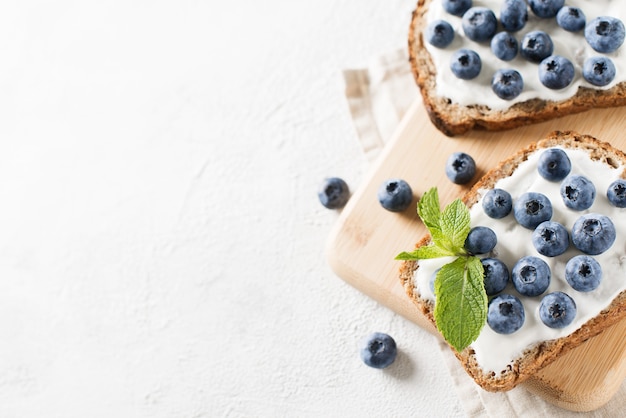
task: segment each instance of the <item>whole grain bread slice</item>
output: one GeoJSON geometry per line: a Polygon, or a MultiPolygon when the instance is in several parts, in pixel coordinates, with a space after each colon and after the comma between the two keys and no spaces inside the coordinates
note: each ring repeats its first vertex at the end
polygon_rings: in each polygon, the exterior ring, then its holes
{"type": "Polygon", "coordinates": [[[421,93],[425,107],[432,122],[440,131],[449,136],[460,135],[472,129],[503,130],[529,124],[536,123],[596,108],[626,105],[626,83],[620,83],[609,89],[602,90],[580,87],[575,95],[567,100],[553,101],[534,99],[514,104],[503,110],[494,110],[484,105],[463,106],[452,102],[448,97],[437,96],[436,75],[441,69],[436,68],[425,45],[423,31],[427,24],[425,16],[433,0],[419,0],[413,13],[409,32],[408,43],[410,62],[413,74],[421,93]]]}
{"type": "MultiPolygon", "coordinates": [[[[616,297],[595,317],[585,323],[573,333],[565,337],[541,342],[527,349],[521,356],[499,373],[483,370],[476,361],[475,353],[471,345],[461,352],[452,350],[469,375],[485,390],[494,392],[510,390],[525,380],[569,350],[578,346],[591,337],[600,333],[605,329],[626,317],[626,289],[616,297]]],[[[590,136],[569,131],[561,132],[556,131],[550,134],[545,138],[517,152],[484,175],[462,199],[469,208],[479,201],[479,190],[492,189],[499,179],[510,176],[529,155],[537,150],[557,146],[572,149],[582,149],[589,153],[591,159],[600,161],[615,168],[622,166],[626,167],[626,155],[605,142],[601,142],[590,136]]],[[[400,279],[407,294],[425,317],[435,325],[434,312],[434,303],[420,296],[420,292],[414,281],[414,273],[420,267],[416,261],[404,261],[400,268],[400,279]]],[[[416,248],[430,243],[430,236],[426,235],[416,244],[416,248]]],[[[626,179],[626,173],[622,173],[622,177],[626,179]]]]}

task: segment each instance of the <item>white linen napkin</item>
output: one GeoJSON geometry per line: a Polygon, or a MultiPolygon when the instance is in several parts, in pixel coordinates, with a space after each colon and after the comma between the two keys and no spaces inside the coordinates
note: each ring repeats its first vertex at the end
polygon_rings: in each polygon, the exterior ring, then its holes
{"type": "MultiPolygon", "coordinates": [[[[402,49],[374,58],[367,68],[344,70],[345,92],[353,121],[363,151],[370,162],[374,161],[409,107],[420,95],[412,75],[406,50],[402,49]]],[[[565,410],[549,403],[521,387],[502,393],[492,393],[482,390],[465,372],[446,344],[441,342],[439,346],[443,362],[449,371],[460,399],[468,415],[474,417],[580,417],[581,414],[565,410]]],[[[597,410],[584,414],[585,417],[622,417],[626,412],[626,382],[624,382],[613,398],[604,406],[597,410]]]]}

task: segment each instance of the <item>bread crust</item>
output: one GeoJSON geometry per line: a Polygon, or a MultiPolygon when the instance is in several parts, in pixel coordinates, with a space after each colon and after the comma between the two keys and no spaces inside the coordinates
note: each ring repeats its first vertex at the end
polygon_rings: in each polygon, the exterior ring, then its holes
{"type": "Polygon", "coordinates": [[[514,104],[505,110],[493,110],[484,105],[462,106],[453,102],[448,98],[436,95],[436,78],[437,70],[425,46],[422,34],[426,24],[425,15],[431,4],[432,0],[419,0],[412,16],[408,39],[409,59],[415,80],[421,92],[424,104],[432,123],[447,136],[460,135],[472,129],[480,129],[493,131],[504,130],[548,120],[597,108],[614,107],[626,105],[626,83],[622,82],[607,90],[600,90],[580,87],[576,95],[564,101],[551,101],[536,99],[514,104]]]}
{"type": "MultiPolygon", "coordinates": [[[[510,390],[525,380],[569,350],[581,344],[626,317],[626,291],[622,291],[600,314],[588,321],[573,333],[568,336],[539,343],[529,349],[509,367],[500,373],[485,372],[478,365],[471,345],[460,353],[451,348],[467,372],[483,389],[493,392],[510,390]]],[[[555,131],[543,139],[517,152],[484,175],[462,199],[469,208],[479,201],[479,190],[491,189],[499,179],[510,176],[529,155],[538,149],[560,146],[572,149],[583,149],[590,153],[590,157],[615,167],[626,164],[626,155],[609,144],[587,135],[583,135],[570,131],[561,132],[555,131]]],[[[416,261],[404,261],[400,268],[399,276],[405,291],[423,315],[434,325],[434,303],[420,297],[413,281],[414,273],[419,266],[416,261]]],[[[416,248],[430,243],[430,236],[426,235],[416,244],[416,248]]],[[[625,173],[621,176],[626,178],[625,173]]]]}

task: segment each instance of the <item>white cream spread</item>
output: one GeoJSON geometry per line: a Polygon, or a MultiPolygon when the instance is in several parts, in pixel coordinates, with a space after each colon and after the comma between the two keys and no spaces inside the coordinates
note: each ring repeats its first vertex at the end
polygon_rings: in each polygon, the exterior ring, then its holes
{"type": "MultiPolygon", "coordinates": [[[[584,39],[584,31],[574,33],[568,32],[557,25],[555,18],[547,19],[538,18],[529,10],[527,23],[524,28],[512,35],[520,42],[525,34],[534,30],[542,30],[550,35],[554,45],[554,55],[566,56],[575,66],[575,76],[573,82],[566,88],[559,90],[552,90],[542,85],[538,75],[538,64],[527,61],[518,54],[514,60],[508,62],[500,60],[491,52],[489,42],[483,43],[474,42],[465,37],[462,27],[461,18],[447,13],[443,8],[440,0],[433,0],[426,14],[427,22],[442,19],[448,21],[455,29],[455,37],[451,45],[444,49],[439,49],[425,42],[426,47],[430,54],[437,69],[436,88],[437,95],[444,96],[461,105],[470,105],[475,104],[486,105],[495,110],[505,109],[515,103],[537,98],[547,100],[563,100],[574,96],[580,86],[598,89],[607,89],[622,81],[626,81],[626,43],[613,53],[601,54],[593,50],[584,39]],[[612,83],[604,87],[595,87],[582,78],[582,66],[587,57],[603,55],[612,59],[616,68],[616,76],[612,83]],[[509,101],[501,99],[491,90],[491,79],[496,70],[512,67],[523,75],[524,89],[518,97],[509,101]],[[472,80],[462,80],[453,75],[449,67],[451,55],[460,48],[472,49],[480,55],[482,62],[482,69],[478,77],[472,80]]],[[[566,6],[581,8],[588,22],[600,16],[612,16],[626,22],[626,8],[623,0],[567,0],[566,6]]],[[[502,0],[474,0],[472,5],[490,8],[499,20],[502,0]]],[[[498,31],[502,30],[500,25],[498,31]]]]}
{"type": "MultiPolygon", "coordinates": [[[[532,231],[520,226],[516,221],[512,213],[500,220],[490,219],[482,210],[482,197],[488,190],[479,191],[480,201],[470,209],[472,226],[488,226],[496,232],[498,242],[491,256],[501,259],[511,270],[517,260],[526,255],[534,255],[547,262],[551,270],[551,282],[547,291],[539,297],[520,296],[510,282],[503,292],[518,296],[523,303],[526,317],[524,325],[517,331],[508,335],[497,334],[486,324],[477,340],[470,345],[475,349],[477,361],[483,369],[499,372],[537,342],[567,336],[605,309],[618,294],[626,289],[626,209],[617,208],[609,204],[606,194],[609,185],[625,171],[623,166],[614,168],[600,161],[591,160],[587,152],[580,150],[565,150],[572,163],[571,174],[584,175],[594,183],[596,190],[596,198],[591,208],[579,212],[566,208],[560,196],[560,182],[548,182],[537,173],[537,162],[542,150],[538,150],[529,156],[528,160],[520,164],[511,176],[498,181],[495,186],[510,192],[514,202],[523,193],[533,191],[545,194],[551,201],[553,208],[553,220],[565,226],[570,233],[576,219],[586,213],[600,213],[610,217],[616,227],[616,241],[605,253],[594,257],[601,265],[603,273],[599,287],[593,291],[585,293],[579,292],[570,287],[564,277],[565,265],[570,258],[581,253],[570,242],[570,247],[563,255],[551,258],[540,255],[533,246],[531,239],[532,231]],[[538,308],[543,296],[553,291],[563,291],[574,299],[578,309],[574,322],[562,329],[552,329],[543,324],[539,317],[538,308]]],[[[430,290],[429,281],[432,274],[450,259],[421,260],[415,274],[416,287],[423,297],[434,301],[434,296],[430,290]]]]}

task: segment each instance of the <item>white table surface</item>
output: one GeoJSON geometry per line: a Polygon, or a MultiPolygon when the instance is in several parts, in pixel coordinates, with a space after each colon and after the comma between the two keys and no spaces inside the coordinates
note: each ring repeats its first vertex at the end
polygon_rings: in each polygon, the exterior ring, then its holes
{"type": "Polygon", "coordinates": [[[0,417],[237,417],[460,416],[464,414],[432,336],[347,285],[328,268],[323,249],[337,213],[321,207],[316,190],[324,176],[339,175],[356,189],[370,167],[359,147],[342,90],[341,69],[363,66],[374,56],[404,46],[414,0],[222,1],[174,0],[4,1],[0,8],[0,417]],[[366,367],[358,357],[356,345],[361,336],[377,330],[393,335],[401,351],[395,364],[385,372],[366,367]]]}

